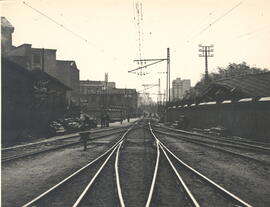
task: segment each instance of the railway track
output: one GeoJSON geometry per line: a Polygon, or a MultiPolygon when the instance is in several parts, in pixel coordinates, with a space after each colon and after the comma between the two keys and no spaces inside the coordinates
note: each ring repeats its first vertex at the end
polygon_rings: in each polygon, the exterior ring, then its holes
{"type": "MultiPolygon", "coordinates": [[[[45,139],[41,141],[24,144],[12,146],[11,147],[1,148],[1,153],[8,151],[16,150],[17,149],[21,149],[27,147],[33,147],[45,144],[57,142],[64,140],[72,139],[74,138],[78,138],[79,136],[79,131],[78,133],[74,133],[52,138],[45,139]]],[[[88,131],[92,133],[92,134],[96,134],[113,131],[115,130],[124,129],[128,127],[129,126],[125,126],[123,127],[118,127],[102,129],[92,130],[94,131],[90,130],[88,131]]]]}
{"type": "Polygon", "coordinates": [[[181,131],[180,133],[176,133],[173,129],[173,133],[166,131],[165,131],[160,128],[158,129],[153,129],[156,133],[165,135],[166,136],[171,137],[191,143],[198,145],[227,153],[232,154],[241,158],[268,166],[270,166],[269,157],[270,153],[270,149],[268,148],[254,145],[250,145],[245,143],[233,142],[228,143],[228,140],[216,139],[215,140],[209,139],[200,139],[200,135],[196,134],[196,136],[193,136],[193,134],[188,132],[186,133],[182,133],[186,131],[181,131]]]}
{"type": "Polygon", "coordinates": [[[156,147],[153,139],[149,139],[150,132],[142,128],[131,133],[124,142],[122,147],[120,150],[118,168],[119,166],[119,171],[120,183],[122,191],[122,195],[124,202],[125,206],[131,206],[129,207],[138,206],[146,206],[149,202],[148,195],[150,188],[153,188],[152,182],[152,178],[154,173],[157,169],[157,163],[158,161],[156,147]]]}
{"type": "MultiPolygon", "coordinates": [[[[92,189],[98,186],[96,183],[103,179],[97,179],[101,176],[101,172],[112,163],[112,160],[115,160],[115,171],[117,170],[117,166],[119,154],[119,150],[121,146],[123,141],[127,135],[134,128],[132,127],[126,130],[126,131],[116,143],[105,152],[94,160],[90,162],[63,180],[46,191],[27,203],[22,207],[30,207],[45,206],[70,206],[74,207],[85,206],[96,206],[91,200],[89,194],[93,193],[92,189]]],[[[116,206],[120,204],[124,206],[123,200],[121,194],[121,190],[120,183],[117,185],[118,199],[115,200],[116,203],[111,205],[116,206]]],[[[116,171],[115,175],[119,183],[119,175],[116,171]]],[[[110,180],[114,180],[113,177],[115,177],[111,175],[110,180]]]]}
{"type": "Polygon", "coordinates": [[[202,133],[198,133],[182,130],[172,128],[159,125],[155,125],[153,126],[157,127],[161,129],[164,129],[180,134],[188,136],[189,135],[193,137],[197,137],[201,139],[203,138],[204,140],[209,141],[217,141],[231,144],[238,145],[249,148],[249,149],[253,150],[261,151],[270,154],[270,144],[268,143],[259,142],[243,139],[235,139],[224,137],[219,137],[208,135],[206,135],[202,133]]]}
{"type": "MultiPolygon", "coordinates": [[[[245,143],[255,145],[266,147],[270,147],[270,143],[257,141],[253,140],[251,140],[236,136],[229,137],[223,136],[218,136],[212,135],[208,133],[207,133],[203,130],[195,128],[193,128],[193,132],[190,133],[192,133],[204,136],[206,138],[208,138],[215,139],[219,137],[219,138],[231,141],[236,141],[241,143],[245,143]]],[[[172,129],[174,128],[169,127],[165,127],[167,128],[172,129]]],[[[180,130],[178,131],[182,131],[184,130],[180,130]]],[[[176,129],[175,129],[173,130],[178,130],[176,129]]]]}
{"type": "Polygon", "coordinates": [[[142,206],[149,207],[153,206],[157,207],[162,206],[193,206],[197,207],[202,206],[235,206],[250,207],[251,205],[198,171],[186,163],[168,147],[163,138],[159,137],[161,133],[155,131],[150,124],[141,122],[140,125],[136,124],[124,132],[115,143],[105,152],[43,193],[26,203],[23,207],[29,207],[50,206],[54,207],[67,206],[77,207],[88,206],[142,206]]]}
{"type": "MultiPolygon", "coordinates": [[[[156,142],[158,150],[162,151],[162,153],[166,158],[167,162],[173,171],[176,176],[179,183],[181,187],[181,192],[179,188],[179,193],[184,192],[185,196],[189,202],[189,205],[197,207],[202,206],[215,206],[217,203],[215,205],[207,203],[200,204],[196,198],[196,196],[206,198],[207,192],[205,191],[206,187],[204,185],[204,191],[199,191],[196,195],[190,190],[194,184],[194,179],[184,180],[182,175],[180,175],[180,168],[182,172],[184,167],[185,171],[194,176],[206,185],[211,188],[212,191],[209,195],[213,196],[213,190],[218,193],[216,201],[220,201],[220,195],[222,195],[224,199],[224,203],[218,206],[241,206],[250,207],[252,206],[235,195],[219,185],[209,178],[199,172],[184,162],[171,151],[166,146],[155,134],[153,129],[152,129],[150,123],[149,125],[150,131],[156,142]]],[[[153,192],[150,191],[149,196],[149,200],[151,200],[153,192]]],[[[153,177],[153,185],[155,185],[156,179],[154,179],[155,175],[153,177]]],[[[156,174],[159,171],[155,171],[156,174]]],[[[151,206],[150,204],[146,206],[151,206]]],[[[212,200],[208,198],[207,198],[207,199],[212,200]]],[[[154,189],[151,190],[154,191],[154,189]]]]}
{"type": "MultiPolygon", "coordinates": [[[[21,146],[20,146],[9,148],[2,150],[1,155],[1,160],[2,164],[6,163],[20,159],[30,157],[44,153],[45,153],[61,149],[78,145],[82,144],[82,142],[79,135],[72,135],[74,136],[70,136],[62,138],[56,139],[57,140],[44,141],[37,143],[33,143],[21,146]]],[[[92,133],[90,138],[89,141],[97,140],[97,139],[106,137],[112,135],[116,135],[120,133],[123,133],[127,127],[117,127],[119,128],[114,128],[103,130],[99,130],[92,133]],[[99,134],[101,135],[96,135],[99,134]],[[95,135],[97,136],[92,136],[95,135]]]]}

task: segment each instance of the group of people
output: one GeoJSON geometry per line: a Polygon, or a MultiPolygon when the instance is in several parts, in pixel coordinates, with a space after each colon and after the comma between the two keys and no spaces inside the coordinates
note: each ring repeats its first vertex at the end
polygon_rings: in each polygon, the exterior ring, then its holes
{"type": "Polygon", "coordinates": [[[96,124],[92,121],[94,120],[90,120],[89,116],[88,116],[85,114],[81,114],[80,117],[80,129],[83,130],[88,130],[92,128],[95,128],[96,126],[96,124]]]}
{"type": "Polygon", "coordinates": [[[101,114],[100,120],[101,122],[101,128],[105,127],[109,127],[110,119],[109,114],[108,113],[105,113],[101,114]]]}

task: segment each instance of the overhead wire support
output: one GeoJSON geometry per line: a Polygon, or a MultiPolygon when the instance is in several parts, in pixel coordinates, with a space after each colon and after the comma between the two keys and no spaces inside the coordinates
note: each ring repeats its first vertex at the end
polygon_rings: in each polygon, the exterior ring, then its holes
{"type": "Polygon", "coordinates": [[[164,59],[161,58],[159,59],[143,59],[137,60],[133,60],[134,62],[145,61],[157,61],[162,60],[163,61],[168,59],[166,59],[162,58],[164,59]]]}
{"type": "Polygon", "coordinates": [[[148,90],[157,86],[159,85],[156,84],[152,84],[154,85],[142,85],[142,86],[146,87],[142,90],[138,92],[142,92],[148,90]]]}
{"type": "MultiPolygon", "coordinates": [[[[127,71],[130,73],[134,71],[142,69],[147,67],[158,63],[164,61],[163,59],[158,61],[157,61],[153,63],[151,63],[147,65],[141,66],[135,69],[127,71]]],[[[147,61],[145,60],[138,60],[141,61],[147,61]]]]}
{"type": "Polygon", "coordinates": [[[150,59],[137,59],[133,61],[136,62],[143,64],[141,63],[144,62],[156,61],[156,62],[148,64],[148,65],[141,66],[135,69],[127,71],[130,73],[134,73],[134,71],[139,70],[158,63],[163,61],[167,61],[167,65],[166,76],[167,74],[166,83],[166,101],[170,102],[170,50],[171,49],[167,48],[167,58],[163,58],[157,59],[158,58],[150,59]]]}

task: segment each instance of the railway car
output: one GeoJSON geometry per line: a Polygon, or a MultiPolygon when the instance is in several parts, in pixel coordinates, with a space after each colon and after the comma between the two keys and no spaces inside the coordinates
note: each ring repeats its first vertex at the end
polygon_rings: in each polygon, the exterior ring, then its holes
{"type": "Polygon", "coordinates": [[[90,117],[93,117],[95,119],[100,123],[101,118],[104,114],[108,114],[109,116],[109,122],[113,122],[120,121],[126,118],[126,114],[124,110],[119,109],[115,109],[110,108],[106,109],[99,109],[83,111],[90,117]]]}
{"type": "Polygon", "coordinates": [[[109,118],[110,122],[122,121],[120,120],[123,119],[124,119],[125,115],[123,111],[120,109],[108,109],[107,112],[109,114],[109,118]]]}

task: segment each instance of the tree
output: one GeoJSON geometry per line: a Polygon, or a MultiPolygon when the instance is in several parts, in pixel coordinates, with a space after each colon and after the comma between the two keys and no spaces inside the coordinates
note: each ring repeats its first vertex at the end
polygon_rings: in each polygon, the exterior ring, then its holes
{"type": "Polygon", "coordinates": [[[192,99],[194,100],[198,100],[195,98],[200,96],[200,95],[205,89],[210,84],[216,81],[227,78],[230,78],[243,75],[261,73],[268,72],[269,70],[265,68],[263,69],[256,67],[251,67],[245,62],[243,62],[239,64],[234,63],[230,63],[227,67],[219,67],[217,68],[217,72],[213,72],[209,73],[209,80],[207,83],[203,74],[201,78],[196,84],[195,87],[191,88],[191,89],[183,99],[184,100],[192,99]]]}
{"type": "Polygon", "coordinates": [[[239,64],[234,63],[230,63],[226,68],[220,67],[216,68],[218,69],[218,72],[216,73],[211,73],[213,79],[211,80],[215,81],[219,79],[226,78],[228,78],[243,75],[260,73],[269,71],[266,68],[264,69],[259,68],[255,67],[251,67],[245,62],[243,62],[239,64]]]}

